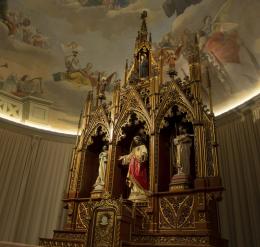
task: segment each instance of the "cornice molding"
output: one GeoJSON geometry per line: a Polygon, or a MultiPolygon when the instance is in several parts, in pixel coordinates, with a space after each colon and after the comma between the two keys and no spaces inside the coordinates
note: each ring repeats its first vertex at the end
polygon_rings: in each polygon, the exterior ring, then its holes
{"type": "Polygon", "coordinates": [[[242,121],[248,116],[251,114],[251,116],[253,119],[255,115],[256,116],[260,114],[260,113],[257,112],[260,112],[260,94],[257,95],[246,102],[231,110],[220,115],[216,117],[216,126],[218,127],[228,124],[233,121],[242,121]]]}
{"type": "Polygon", "coordinates": [[[27,136],[36,136],[46,140],[48,140],[61,143],[75,144],[76,138],[76,136],[74,135],[65,134],[61,133],[53,132],[41,129],[35,128],[17,123],[16,123],[12,121],[1,118],[0,119],[0,129],[2,129],[10,131],[10,132],[19,134],[27,136]]]}

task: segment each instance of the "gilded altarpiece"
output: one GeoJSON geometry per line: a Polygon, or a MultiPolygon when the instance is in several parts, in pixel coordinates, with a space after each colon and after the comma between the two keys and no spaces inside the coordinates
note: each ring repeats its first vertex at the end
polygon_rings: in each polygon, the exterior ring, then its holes
{"type": "Polygon", "coordinates": [[[64,201],[67,217],[63,230],[54,231],[54,239],[40,239],[40,244],[46,246],[91,246],[95,247],[138,246],[177,246],[181,247],[196,246],[227,246],[227,241],[221,240],[218,215],[218,205],[223,189],[219,175],[213,111],[204,106],[201,94],[201,68],[198,44],[195,37],[191,50],[189,62],[190,74],[181,80],[174,69],[169,70],[169,80],[164,80],[161,68],[163,56],[155,58],[152,51],[152,41],[151,36],[148,32],[146,22],[147,14],[144,10],[141,17],[142,23],[135,44],[134,61],[130,67],[126,62],[124,81],[114,83],[113,99],[111,104],[105,102],[104,97],[95,99],[92,91],[88,95],[80,123],[81,134],[78,138],[73,153],[68,192],[64,201]],[[147,175],[147,181],[134,175],[131,169],[133,156],[142,152],[141,161],[135,158],[138,168],[145,166],[143,174],[147,175]],[[99,168],[102,164],[106,168],[105,178],[100,175],[99,168]],[[130,159],[130,164],[123,165],[122,160],[130,159]],[[142,190],[140,182],[144,183],[148,187],[142,190]],[[98,176],[100,181],[104,181],[104,185],[97,181],[98,176]]]}

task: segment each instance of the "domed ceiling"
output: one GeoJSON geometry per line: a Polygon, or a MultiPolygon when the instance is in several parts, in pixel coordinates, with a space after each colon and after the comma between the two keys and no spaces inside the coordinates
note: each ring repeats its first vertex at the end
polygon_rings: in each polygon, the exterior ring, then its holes
{"type": "Polygon", "coordinates": [[[106,94],[109,101],[113,82],[123,79],[125,65],[127,57],[131,61],[133,54],[135,38],[140,27],[140,13],[146,9],[148,13],[148,29],[152,34],[154,57],[164,57],[165,65],[165,80],[167,80],[167,68],[174,65],[178,72],[178,77],[184,77],[188,73],[187,62],[187,52],[194,40],[194,33],[198,37],[200,49],[203,74],[203,86],[204,96],[207,102],[208,96],[208,76],[211,82],[215,114],[220,114],[252,97],[260,92],[260,30],[258,26],[260,22],[260,0],[99,0],[0,0],[0,116],[9,119],[30,125],[68,133],[76,133],[78,121],[88,90],[95,90],[98,81],[103,79],[109,81],[106,94]]]}

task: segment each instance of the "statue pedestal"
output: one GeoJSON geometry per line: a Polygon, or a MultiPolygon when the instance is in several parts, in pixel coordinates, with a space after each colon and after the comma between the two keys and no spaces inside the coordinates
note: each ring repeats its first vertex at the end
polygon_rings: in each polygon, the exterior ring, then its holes
{"type": "Polygon", "coordinates": [[[147,196],[144,194],[137,193],[135,192],[131,192],[131,193],[128,199],[129,200],[133,202],[146,202],[147,200],[147,196]]]}
{"type": "Polygon", "coordinates": [[[181,174],[177,174],[172,177],[171,182],[169,188],[171,192],[174,191],[179,191],[189,188],[189,176],[183,173],[179,173],[181,174]]]}
{"type": "Polygon", "coordinates": [[[95,185],[95,186],[92,192],[91,193],[91,198],[94,199],[101,198],[104,192],[104,185],[95,185]]]}

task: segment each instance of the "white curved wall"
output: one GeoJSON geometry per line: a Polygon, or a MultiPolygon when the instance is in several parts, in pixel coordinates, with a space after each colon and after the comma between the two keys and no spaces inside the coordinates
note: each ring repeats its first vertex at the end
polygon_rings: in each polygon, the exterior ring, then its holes
{"type": "Polygon", "coordinates": [[[56,135],[30,128],[16,126],[5,121],[1,120],[0,125],[0,209],[0,240],[29,243],[38,243],[38,236],[52,236],[52,231],[59,226],[61,219],[62,198],[65,190],[68,172],[68,168],[74,141],[74,137],[68,137],[60,135],[56,135]]]}

